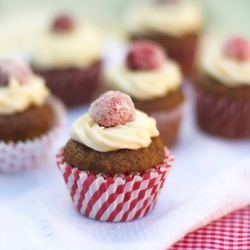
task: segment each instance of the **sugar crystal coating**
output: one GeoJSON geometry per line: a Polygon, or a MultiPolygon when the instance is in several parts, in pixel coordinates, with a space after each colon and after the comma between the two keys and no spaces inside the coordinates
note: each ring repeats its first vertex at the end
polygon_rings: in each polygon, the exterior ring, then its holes
{"type": "Polygon", "coordinates": [[[53,31],[58,32],[63,32],[61,33],[69,32],[73,30],[75,26],[75,20],[70,15],[62,14],[64,15],[60,15],[57,17],[55,19],[52,26],[53,30],[53,31]]]}
{"type": "Polygon", "coordinates": [[[132,70],[155,70],[161,67],[166,59],[166,56],[163,48],[157,44],[153,42],[149,41],[139,41],[131,44],[126,59],[126,63],[128,67],[132,70]]]}
{"type": "Polygon", "coordinates": [[[32,72],[28,65],[27,65],[23,62],[18,60],[4,59],[0,61],[0,86],[4,86],[7,85],[10,77],[15,77],[18,82],[22,84],[23,84],[30,79],[29,78],[32,76],[32,72]]]}
{"type": "Polygon", "coordinates": [[[131,99],[127,94],[122,93],[118,91],[109,91],[102,95],[96,100],[91,104],[88,112],[92,119],[101,126],[106,128],[113,127],[120,124],[124,124],[128,122],[133,121],[134,117],[135,110],[134,108],[134,104],[131,99]]]}
{"type": "Polygon", "coordinates": [[[224,47],[224,51],[223,51],[225,56],[235,59],[239,61],[244,61],[250,58],[250,47],[248,41],[243,38],[238,36],[239,37],[234,37],[230,39],[225,43],[224,47]]]}

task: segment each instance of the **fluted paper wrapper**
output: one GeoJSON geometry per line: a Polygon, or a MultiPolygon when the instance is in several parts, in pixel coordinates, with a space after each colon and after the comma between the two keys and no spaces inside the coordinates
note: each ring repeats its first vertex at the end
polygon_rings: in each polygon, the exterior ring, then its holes
{"type": "Polygon", "coordinates": [[[157,128],[160,132],[160,136],[165,146],[170,147],[174,145],[178,137],[178,134],[180,125],[183,115],[184,104],[180,104],[180,105],[172,109],[153,112],[149,113],[149,115],[155,119],[157,124],[157,128]]]}
{"type": "Polygon", "coordinates": [[[173,163],[173,155],[165,148],[165,158],[161,163],[151,168],[150,170],[139,173],[133,173],[126,175],[119,174],[113,175],[98,175],[72,167],[66,163],[63,154],[63,149],[57,156],[57,162],[59,169],[60,169],[71,197],[78,211],[85,216],[96,220],[112,222],[121,222],[133,220],[144,216],[150,212],[156,203],[158,194],[164,183],[166,177],[173,163]]]}
{"type": "Polygon", "coordinates": [[[22,141],[14,142],[8,142],[0,141],[0,172],[11,173],[21,172],[37,168],[40,163],[45,159],[48,154],[50,154],[57,136],[58,136],[61,128],[65,119],[65,114],[66,114],[64,106],[58,98],[54,97],[50,97],[47,102],[53,107],[55,114],[55,123],[52,129],[45,134],[42,135],[31,140],[22,141]]]}
{"type": "Polygon", "coordinates": [[[42,75],[46,80],[47,85],[50,89],[52,93],[60,98],[64,103],[68,107],[72,107],[78,105],[89,103],[93,98],[93,96],[98,88],[101,81],[101,74],[102,62],[97,62],[88,68],[84,69],[73,69],[51,70],[41,70],[34,68],[34,71],[38,74],[42,75]]]}
{"type": "Polygon", "coordinates": [[[242,100],[221,95],[215,95],[205,92],[201,89],[197,89],[196,96],[196,111],[197,121],[201,129],[210,134],[230,139],[237,139],[250,138],[250,101],[246,100],[242,100]]]}

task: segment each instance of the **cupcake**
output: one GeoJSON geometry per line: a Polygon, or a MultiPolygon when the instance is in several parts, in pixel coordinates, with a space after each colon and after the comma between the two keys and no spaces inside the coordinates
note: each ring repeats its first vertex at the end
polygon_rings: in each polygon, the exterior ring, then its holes
{"type": "Polygon", "coordinates": [[[36,167],[52,146],[54,137],[58,134],[58,129],[62,122],[64,109],[60,101],[55,98],[50,96],[50,93],[45,84],[44,80],[40,76],[34,75],[28,66],[20,61],[4,59],[0,61],[0,172],[16,172],[36,167]]]}
{"type": "Polygon", "coordinates": [[[249,42],[242,37],[232,37],[220,46],[203,54],[197,72],[194,77],[194,81],[197,93],[196,108],[197,120],[200,128],[210,134],[233,139],[246,138],[250,138],[250,49],[249,42]]]}
{"type": "Polygon", "coordinates": [[[150,39],[162,45],[167,52],[170,58],[176,61],[180,64],[185,77],[189,77],[193,70],[193,66],[196,55],[199,37],[202,26],[202,14],[200,8],[191,2],[183,0],[155,0],[150,3],[137,6],[133,6],[134,8],[130,10],[125,18],[125,26],[129,33],[132,40],[141,40],[150,39]]]}
{"type": "Polygon", "coordinates": [[[106,88],[110,90],[117,90],[125,93],[131,96],[136,108],[155,118],[157,123],[157,127],[160,132],[160,135],[165,145],[169,147],[173,145],[176,141],[183,110],[184,97],[181,89],[182,79],[182,75],[177,63],[166,57],[164,49],[155,43],[148,41],[139,41],[131,44],[126,56],[125,62],[119,65],[106,70],[104,77],[106,88]]]}
{"type": "Polygon", "coordinates": [[[63,100],[68,107],[83,104],[90,102],[92,95],[99,86],[102,63],[102,51],[103,41],[102,32],[93,24],[86,22],[82,23],[70,16],[66,15],[61,15],[56,17],[51,26],[41,37],[33,52],[31,63],[33,70],[38,74],[42,75],[46,80],[47,85],[54,94],[63,100]]]}
{"type": "Polygon", "coordinates": [[[172,165],[173,161],[173,155],[164,147],[157,130],[155,120],[149,117],[144,113],[134,108],[134,104],[129,96],[123,93],[116,91],[109,91],[102,95],[95,101],[91,105],[87,113],[74,122],[70,131],[71,138],[67,143],[63,150],[57,156],[58,165],[61,171],[73,201],[78,211],[87,217],[97,220],[113,222],[128,221],[136,219],[146,215],[154,206],[156,202],[158,194],[164,183],[166,176],[172,165]]]}

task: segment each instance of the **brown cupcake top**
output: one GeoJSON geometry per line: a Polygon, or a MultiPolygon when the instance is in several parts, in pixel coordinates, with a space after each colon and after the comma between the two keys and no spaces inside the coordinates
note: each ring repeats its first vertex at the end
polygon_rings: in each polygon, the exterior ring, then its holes
{"type": "Polygon", "coordinates": [[[108,174],[109,173],[115,174],[119,173],[134,172],[139,172],[143,170],[147,170],[152,167],[160,163],[164,158],[165,153],[164,150],[164,145],[159,137],[153,137],[152,141],[148,147],[139,149],[138,150],[124,149],[114,151],[106,152],[99,152],[92,149],[82,144],[71,139],[69,140],[64,149],[64,156],[67,163],[72,166],[84,170],[91,172],[108,174]]]}
{"type": "Polygon", "coordinates": [[[193,81],[196,87],[202,89],[211,94],[218,95],[223,95],[232,98],[236,98],[240,99],[249,100],[250,102],[250,86],[242,85],[239,87],[235,88],[231,88],[221,83],[220,81],[213,77],[207,74],[204,74],[204,72],[197,72],[193,77],[193,81]]]}

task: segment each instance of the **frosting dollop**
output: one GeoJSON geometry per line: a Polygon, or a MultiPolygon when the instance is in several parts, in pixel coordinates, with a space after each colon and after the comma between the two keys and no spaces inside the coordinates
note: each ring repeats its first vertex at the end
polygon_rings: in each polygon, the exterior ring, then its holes
{"type": "Polygon", "coordinates": [[[218,80],[223,84],[229,87],[238,87],[244,85],[250,85],[250,59],[242,61],[235,60],[226,56],[221,53],[221,49],[217,49],[219,50],[214,50],[204,54],[200,60],[200,66],[202,71],[218,80]]]}
{"type": "Polygon", "coordinates": [[[181,72],[179,66],[174,62],[168,59],[160,68],[156,70],[140,71],[132,71],[124,64],[115,67],[107,70],[105,73],[105,81],[110,88],[114,90],[118,90],[125,93],[138,100],[150,100],[161,97],[176,89],[180,86],[182,81],[182,77],[181,72]]]}
{"type": "Polygon", "coordinates": [[[97,151],[101,152],[105,152],[117,150],[122,149],[137,149],[141,148],[148,147],[151,142],[151,138],[160,135],[156,127],[156,122],[153,118],[149,117],[144,113],[136,109],[134,120],[123,125],[118,125],[114,127],[106,128],[100,126],[90,117],[88,113],[79,118],[72,126],[70,130],[70,135],[72,139],[89,147],[97,151]]]}
{"type": "Polygon", "coordinates": [[[175,4],[163,4],[139,5],[130,10],[125,18],[125,24],[129,32],[133,34],[164,34],[176,37],[180,37],[196,32],[200,30],[202,25],[202,15],[201,11],[199,7],[193,3],[185,1],[175,4]]]}
{"type": "Polygon", "coordinates": [[[32,64],[36,67],[47,69],[55,68],[59,69],[64,68],[76,67],[77,68],[86,68],[90,66],[95,62],[100,60],[102,55],[103,39],[103,35],[99,28],[93,24],[86,22],[81,24],[79,24],[70,32],[66,33],[47,31],[42,35],[40,40],[33,52],[32,64]]]}
{"type": "Polygon", "coordinates": [[[44,80],[38,76],[34,75],[26,82],[21,84],[14,76],[10,77],[7,86],[0,86],[0,115],[9,115],[24,111],[31,105],[40,106],[44,105],[46,98],[50,95],[49,91],[46,86],[44,80]]]}

